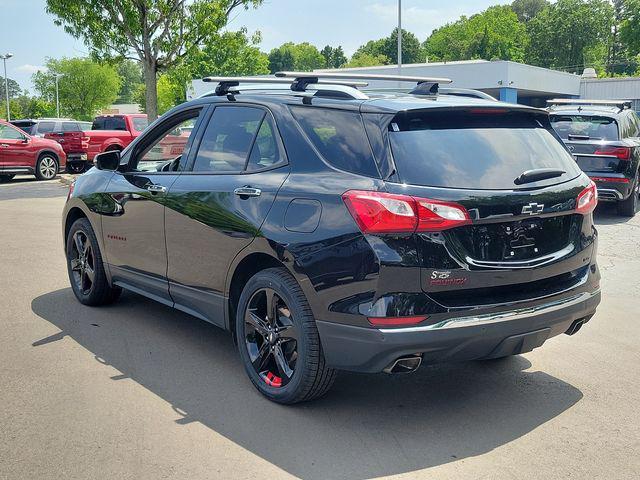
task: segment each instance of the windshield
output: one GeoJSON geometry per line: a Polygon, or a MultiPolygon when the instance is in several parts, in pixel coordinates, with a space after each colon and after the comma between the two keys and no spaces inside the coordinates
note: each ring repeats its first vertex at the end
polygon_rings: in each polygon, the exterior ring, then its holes
{"type": "Polygon", "coordinates": [[[571,156],[551,130],[546,128],[532,115],[503,111],[499,113],[488,113],[483,110],[475,114],[471,111],[438,113],[407,112],[397,115],[388,127],[392,152],[401,181],[416,185],[455,188],[484,189],[516,189],[515,179],[525,171],[544,168],[563,169],[566,173],[558,177],[537,182],[538,185],[548,185],[565,181],[581,173],[571,156]]]}
{"type": "Polygon", "coordinates": [[[567,140],[571,140],[570,136],[581,137],[585,137],[585,139],[604,140],[618,140],[618,130],[616,121],[612,118],[599,116],[571,115],[552,115],[550,119],[555,130],[562,139],[567,140]]]}

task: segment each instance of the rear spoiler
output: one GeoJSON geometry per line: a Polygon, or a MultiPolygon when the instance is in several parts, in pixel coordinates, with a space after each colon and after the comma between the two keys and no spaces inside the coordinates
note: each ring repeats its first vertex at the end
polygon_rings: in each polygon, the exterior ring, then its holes
{"type": "Polygon", "coordinates": [[[550,107],[557,105],[562,106],[568,106],[575,105],[580,106],[584,105],[603,106],[615,106],[621,111],[625,109],[630,109],[632,106],[632,101],[628,100],[600,100],[578,99],[552,99],[547,101],[547,105],[550,107]]]}

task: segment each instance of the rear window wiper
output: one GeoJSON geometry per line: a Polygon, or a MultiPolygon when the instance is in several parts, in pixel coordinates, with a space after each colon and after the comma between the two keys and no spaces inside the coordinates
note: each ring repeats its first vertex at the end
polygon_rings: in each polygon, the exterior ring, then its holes
{"type": "Polygon", "coordinates": [[[560,169],[546,168],[542,168],[540,169],[528,170],[524,172],[514,180],[514,184],[518,185],[535,182],[542,180],[558,177],[566,173],[566,171],[560,169]]]}

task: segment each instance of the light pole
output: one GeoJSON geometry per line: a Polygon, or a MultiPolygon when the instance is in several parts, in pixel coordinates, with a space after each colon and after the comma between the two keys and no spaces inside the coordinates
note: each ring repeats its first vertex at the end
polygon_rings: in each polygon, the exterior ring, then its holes
{"type": "Polygon", "coordinates": [[[54,74],[55,81],[56,101],[56,114],[57,118],[60,118],[60,114],[59,95],[59,86],[58,81],[59,83],[59,78],[63,76],[62,74],[54,74]]]}
{"type": "Polygon", "coordinates": [[[401,74],[402,62],[402,11],[401,0],[398,0],[398,47],[397,45],[398,51],[397,55],[398,59],[398,73],[401,74]]]}
{"type": "Polygon", "coordinates": [[[10,121],[10,108],[9,99],[8,80],[6,68],[6,60],[14,56],[13,55],[12,53],[5,53],[7,54],[0,55],[0,57],[3,61],[4,65],[4,69],[5,91],[6,102],[7,116],[7,121],[10,121]]]}

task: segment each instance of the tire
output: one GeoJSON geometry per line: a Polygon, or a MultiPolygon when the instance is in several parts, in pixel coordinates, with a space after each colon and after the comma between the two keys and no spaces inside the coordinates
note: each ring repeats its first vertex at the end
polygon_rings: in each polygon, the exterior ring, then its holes
{"type": "Polygon", "coordinates": [[[315,321],[306,298],[295,279],[283,268],[269,268],[254,275],[246,284],[240,297],[236,315],[235,332],[241,360],[250,379],[259,392],[272,401],[283,404],[292,404],[317,398],[325,394],[331,387],[336,377],[336,370],[327,367],[315,321]],[[272,298],[272,311],[278,314],[266,314],[269,305],[267,298],[272,298]],[[259,356],[262,351],[266,352],[263,357],[259,356]],[[272,321],[277,316],[278,320],[272,321]]]}
{"type": "Polygon", "coordinates": [[[634,217],[640,207],[640,176],[637,174],[632,192],[629,197],[625,200],[618,202],[617,209],[618,215],[626,217],[634,217]]]}
{"type": "Polygon", "coordinates": [[[121,293],[121,289],[117,287],[110,287],[105,272],[100,250],[95,234],[87,218],[80,218],[73,223],[67,237],[66,250],[67,266],[69,278],[75,296],[82,304],[92,306],[106,305],[117,300],[121,293]],[[78,254],[84,252],[83,256],[78,254]]]}
{"type": "Polygon", "coordinates": [[[0,183],[3,183],[11,181],[15,176],[15,174],[2,174],[4,175],[0,175],[0,183]]]}
{"type": "Polygon", "coordinates": [[[57,176],[59,166],[57,156],[56,158],[54,154],[45,153],[41,155],[36,163],[35,175],[38,180],[51,180],[57,176]]]}

